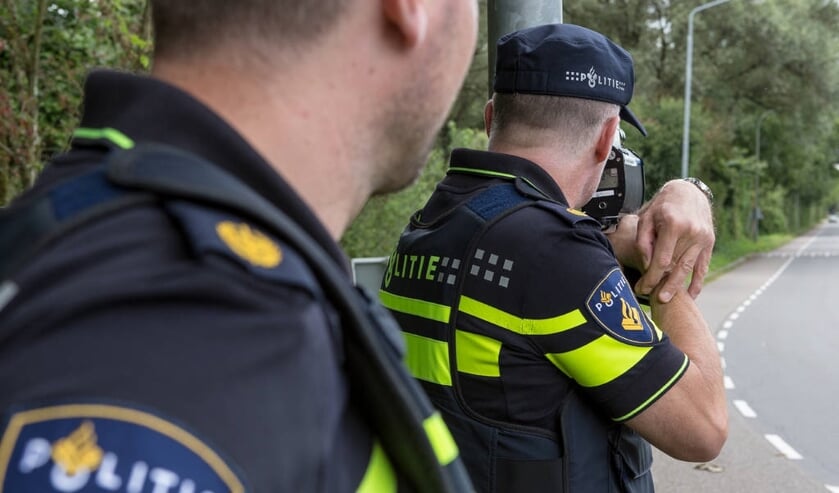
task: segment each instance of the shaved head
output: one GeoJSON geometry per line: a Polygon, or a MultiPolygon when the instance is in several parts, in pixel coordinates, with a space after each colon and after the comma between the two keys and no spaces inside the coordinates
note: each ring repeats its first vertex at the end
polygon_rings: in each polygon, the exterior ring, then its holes
{"type": "Polygon", "coordinates": [[[619,114],[619,107],[614,104],[579,98],[515,93],[496,93],[493,98],[493,117],[490,132],[490,139],[528,147],[541,145],[545,139],[559,142],[566,151],[574,155],[591,145],[598,136],[604,121],[619,114]]]}

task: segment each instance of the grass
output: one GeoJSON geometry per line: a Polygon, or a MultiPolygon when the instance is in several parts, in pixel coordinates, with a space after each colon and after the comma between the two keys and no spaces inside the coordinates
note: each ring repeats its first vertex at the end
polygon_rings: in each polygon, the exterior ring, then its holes
{"type": "Polygon", "coordinates": [[[752,254],[767,252],[775,249],[792,240],[794,236],[790,234],[759,235],[757,242],[747,239],[730,240],[723,242],[718,242],[715,246],[709,269],[708,280],[710,280],[726,271],[737,262],[748,257],[752,254]]]}

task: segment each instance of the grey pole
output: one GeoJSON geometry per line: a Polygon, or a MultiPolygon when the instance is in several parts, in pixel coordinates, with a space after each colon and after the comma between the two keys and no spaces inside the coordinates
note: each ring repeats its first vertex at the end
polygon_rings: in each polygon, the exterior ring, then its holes
{"type": "Polygon", "coordinates": [[[508,33],[525,28],[540,25],[562,22],[562,0],[487,0],[488,66],[488,92],[491,97],[494,76],[496,53],[496,43],[499,38],[508,33]]]}
{"type": "Polygon", "coordinates": [[[689,146],[690,124],[691,98],[692,72],[693,46],[693,36],[694,16],[699,12],[718,5],[729,2],[731,0],[717,0],[701,5],[695,8],[689,13],[688,22],[687,47],[685,79],[684,114],[681,169],[683,178],[688,177],[689,163],[689,146]]]}

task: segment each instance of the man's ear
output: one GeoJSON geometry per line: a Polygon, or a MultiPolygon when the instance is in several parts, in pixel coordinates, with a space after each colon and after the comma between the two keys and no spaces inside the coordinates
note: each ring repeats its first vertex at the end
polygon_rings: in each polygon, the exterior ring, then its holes
{"type": "Polygon", "coordinates": [[[605,161],[608,157],[611,150],[612,145],[614,141],[614,137],[620,122],[620,118],[617,116],[608,119],[602,126],[600,135],[597,141],[595,149],[595,157],[598,163],[605,161]]]}
{"type": "Polygon", "coordinates": [[[401,35],[407,46],[412,47],[422,43],[426,37],[428,25],[428,15],[424,0],[382,0],[383,11],[385,18],[401,35]]]}
{"type": "Polygon", "coordinates": [[[494,107],[493,100],[491,99],[485,105],[484,114],[485,132],[489,138],[490,134],[493,118],[494,107]]]}

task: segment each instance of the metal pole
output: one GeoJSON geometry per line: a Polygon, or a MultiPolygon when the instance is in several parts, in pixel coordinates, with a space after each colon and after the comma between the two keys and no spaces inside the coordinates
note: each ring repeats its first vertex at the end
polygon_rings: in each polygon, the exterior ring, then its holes
{"type": "Polygon", "coordinates": [[[731,0],[717,0],[701,5],[695,8],[689,13],[688,21],[687,48],[685,75],[684,118],[683,125],[682,156],[681,170],[683,179],[688,176],[689,166],[689,146],[690,124],[691,98],[693,46],[693,34],[694,16],[699,12],[721,4],[729,2],[731,0]]]}
{"type": "Polygon", "coordinates": [[[508,33],[525,28],[545,24],[562,23],[562,0],[487,0],[488,64],[488,92],[491,98],[494,76],[496,53],[496,43],[499,38],[508,33]]]}

